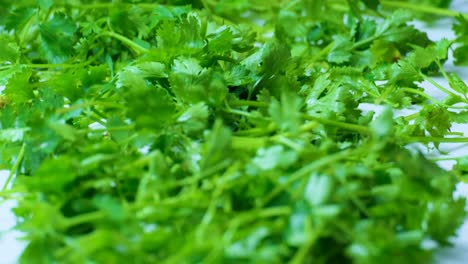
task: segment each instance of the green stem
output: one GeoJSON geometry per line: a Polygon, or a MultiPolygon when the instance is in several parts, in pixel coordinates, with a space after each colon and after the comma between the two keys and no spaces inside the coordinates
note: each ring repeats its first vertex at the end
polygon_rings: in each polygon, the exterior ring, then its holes
{"type": "Polygon", "coordinates": [[[444,143],[468,143],[468,137],[449,138],[439,137],[408,137],[405,139],[409,142],[429,143],[431,142],[444,143]]]}
{"type": "Polygon", "coordinates": [[[326,156],[320,159],[316,160],[293,173],[288,179],[288,180],[274,189],[266,196],[264,200],[260,202],[259,207],[263,207],[271,201],[275,197],[289,187],[288,186],[305,176],[309,174],[313,171],[315,171],[325,166],[345,158],[349,157],[352,152],[348,149],[337,153],[326,156]]]}
{"type": "Polygon", "coordinates": [[[358,48],[364,45],[368,44],[381,37],[381,34],[377,35],[376,35],[366,39],[356,42],[352,47],[353,50],[358,48]]]}
{"type": "Polygon", "coordinates": [[[132,162],[125,165],[122,169],[124,171],[126,171],[130,169],[141,167],[147,165],[150,161],[156,157],[158,151],[153,151],[148,154],[143,156],[140,158],[132,162]]]}
{"type": "Polygon", "coordinates": [[[229,106],[245,106],[262,107],[268,107],[269,105],[268,103],[256,101],[248,100],[239,100],[235,101],[229,102],[229,106]]]}
{"type": "Polygon", "coordinates": [[[341,4],[335,3],[333,3],[329,5],[331,8],[337,11],[344,12],[349,12],[349,6],[341,4]]]}
{"type": "Polygon", "coordinates": [[[440,71],[446,80],[449,81],[450,79],[447,73],[442,65],[439,60],[436,60],[435,62],[437,65],[440,71]]]}
{"type": "Polygon", "coordinates": [[[270,119],[266,117],[256,116],[253,115],[249,112],[243,111],[235,109],[232,109],[228,107],[227,109],[220,109],[223,111],[227,113],[239,115],[252,118],[259,119],[269,120],[270,119]]]}
{"type": "Polygon", "coordinates": [[[307,239],[305,243],[301,246],[292,259],[289,263],[292,264],[301,264],[305,263],[305,257],[306,259],[308,253],[317,240],[318,238],[318,234],[317,230],[312,230],[307,239]]]}
{"type": "Polygon", "coordinates": [[[66,63],[50,64],[42,64],[28,63],[20,64],[22,63],[8,65],[0,67],[0,71],[1,70],[9,69],[16,66],[31,68],[41,68],[45,69],[56,68],[63,68],[61,69],[68,68],[75,68],[87,66],[91,64],[96,61],[97,58],[103,54],[104,50],[100,50],[97,54],[93,56],[93,58],[87,60],[82,62],[83,63],[70,64],[66,63]]]}
{"type": "Polygon", "coordinates": [[[219,163],[204,170],[199,174],[191,177],[185,178],[177,181],[166,183],[168,184],[161,184],[157,187],[156,188],[158,189],[165,190],[177,187],[188,185],[192,185],[197,183],[201,180],[210,176],[228,167],[232,164],[232,160],[226,159],[219,163]]]}
{"type": "Polygon", "coordinates": [[[138,54],[144,53],[148,53],[150,51],[149,50],[141,46],[124,36],[114,32],[109,31],[105,31],[98,35],[99,36],[108,36],[116,39],[121,41],[121,42],[135,50],[138,54]]]}
{"type": "Polygon", "coordinates": [[[11,68],[17,66],[25,67],[30,68],[46,68],[44,69],[53,68],[73,68],[87,66],[85,65],[90,63],[88,62],[81,64],[13,64],[0,67],[0,70],[10,69],[11,68]]]}
{"type": "Polygon", "coordinates": [[[420,73],[420,74],[422,78],[430,83],[436,88],[445,93],[449,95],[451,95],[456,98],[458,98],[462,101],[466,102],[468,101],[462,98],[458,95],[447,89],[441,85],[436,82],[431,78],[422,73],[420,73]]]}
{"type": "Polygon", "coordinates": [[[409,121],[416,118],[420,116],[420,114],[421,113],[418,112],[414,113],[404,117],[405,120],[408,121],[409,121]]]}
{"type": "Polygon", "coordinates": [[[275,131],[277,127],[273,126],[269,126],[265,128],[255,128],[244,130],[234,132],[234,135],[239,136],[256,136],[267,135],[275,131]]]}
{"type": "Polygon", "coordinates": [[[299,130],[302,132],[307,132],[312,130],[316,128],[319,124],[318,122],[312,121],[310,122],[309,122],[301,126],[299,130]]]}
{"type": "Polygon", "coordinates": [[[82,130],[82,132],[89,133],[89,132],[94,133],[108,132],[119,131],[129,131],[135,128],[135,126],[133,125],[129,125],[125,126],[107,127],[103,129],[95,129],[87,128],[82,130]]]}
{"type": "Polygon", "coordinates": [[[19,168],[24,157],[26,145],[27,144],[23,143],[17,158],[14,164],[10,170],[8,177],[2,189],[2,192],[7,190],[9,184],[15,175],[19,168]]]}
{"type": "Polygon", "coordinates": [[[232,147],[235,149],[256,149],[264,146],[268,140],[268,138],[262,137],[254,138],[256,137],[243,137],[233,136],[232,139],[232,147]]]}
{"type": "Polygon", "coordinates": [[[447,132],[446,135],[449,135],[462,136],[463,138],[464,134],[463,132],[447,132]]]}
{"type": "Polygon", "coordinates": [[[466,158],[468,157],[468,155],[463,155],[463,156],[447,157],[430,157],[429,159],[433,161],[442,161],[453,160],[457,160],[461,159],[466,158]]]}
{"type": "Polygon", "coordinates": [[[160,4],[145,3],[133,3],[135,4],[129,3],[95,3],[91,4],[63,4],[64,7],[70,7],[78,9],[85,9],[83,10],[92,9],[100,9],[121,8],[125,8],[131,6],[137,6],[144,9],[152,9],[158,6],[160,6],[160,4]]]}
{"type": "Polygon", "coordinates": [[[425,93],[425,92],[412,88],[406,87],[401,88],[402,91],[410,93],[417,94],[439,105],[443,105],[443,104],[439,102],[439,101],[425,93]]]}
{"type": "Polygon", "coordinates": [[[307,120],[312,120],[326,125],[330,125],[348,130],[354,131],[365,134],[369,134],[372,132],[371,131],[368,127],[360,125],[353,124],[342,122],[325,119],[308,115],[303,115],[303,118],[307,120]]]}
{"type": "Polygon", "coordinates": [[[315,62],[320,59],[324,56],[327,55],[335,44],[335,41],[332,41],[326,46],[318,53],[312,57],[310,61],[313,62],[315,62]]]}
{"type": "Polygon", "coordinates": [[[272,138],[272,139],[274,142],[282,144],[291,148],[292,149],[297,150],[295,151],[300,152],[303,148],[303,146],[302,145],[295,142],[289,138],[280,134],[272,138]]]}
{"type": "Polygon", "coordinates": [[[284,215],[288,215],[292,213],[291,207],[287,206],[278,206],[274,207],[270,207],[261,209],[256,209],[242,213],[238,215],[232,220],[230,221],[229,226],[232,228],[237,229],[237,227],[244,223],[261,218],[266,218],[284,215]]]}
{"type": "Polygon", "coordinates": [[[62,228],[68,228],[72,226],[79,225],[79,224],[92,222],[103,219],[106,215],[104,212],[100,211],[94,211],[96,212],[92,212],[79,215],[69,218],[64,219],[62,226],[62,228]]]}
{"type": "Polygon", "coordinates": [[[80,109],[93,106],[99,106],[113,108],[123,109],[126,108],[122,105],[117,103],[107,102],[86,102],[84,103],[75,105],[65,108],[63,108],[56,110],[57,115],[58,114],[62,114],[66,113],[80,109]]]}

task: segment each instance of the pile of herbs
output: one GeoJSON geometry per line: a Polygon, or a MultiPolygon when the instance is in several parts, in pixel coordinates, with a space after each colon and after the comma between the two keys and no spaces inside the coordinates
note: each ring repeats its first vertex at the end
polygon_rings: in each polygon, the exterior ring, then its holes
{"type": "Polygon", "coordinates": [[[11,171],[0,196],[16,200],[17,229],[22,231],[28,244],[19,262],[25,263],[428,263],[435,249],[448,245],[465,218],[465,199],[452,197],[456,182],[468,172],[468,158],[455,158],[455,168],[448,172],[410,146],[417,142],[436,149],[444,142],[466,144],[468,139],[450,128],[453,123],[468,123],[468,87],[459,76],[442,68],[452,50],[457,64],[468,65],[468,17],[446,8],[450,1],[305,0],[171,0],[163,1],[125,0],[109,2],[86,0],[5,0],[0,11],[0,168],[11,171]],[[415,18],[432,20],[439,15],[452,16],[456,38],[433,41],[409,23],[415,18]],[[420,86],[424,80],[447,95],[443,100],[434,99],[420,86]],[[381,113],[360,110],[363,103],[383,107],[381,113]],[[432,76],[446,77],[449,85],[439,85],[432,76]],[[399,115],[398,109],[414,109],[411,115],[399,115]]]}

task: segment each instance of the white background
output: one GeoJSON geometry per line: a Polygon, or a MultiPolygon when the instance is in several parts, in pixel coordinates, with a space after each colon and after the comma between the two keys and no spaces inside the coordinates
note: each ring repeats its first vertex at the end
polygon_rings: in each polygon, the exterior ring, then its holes
{"type": "MultiPolygon", "coordinates": [[[[17,263],[18,256],[20,255],[25,243],[18,239],[21,235],[19,232],[12,230],[15,220],[14,216],[11,212],[11,208],[15,205],[15,201],[5,201],[0,203],[0,264],[12,264],[17,263]]],[[[454,247],[442,249],[437,252],[434,263],[441,264],[463,264],[468,263],[468,219],[460,229],[458,236],[453,239],[454,247]]],[[[415,23],[416,26],[426,31],[432,40],[438,40],[442,38],[452,39],[454,36],[451,30],[453,19],[443,19],[430,26],[420,23],[415,23]]],[[[455,156],[468,155],[468,144],[442,144],[441,148],[450,152],[448,156],[455,156]]],[[[451,57],[445,65],[446,70],[456,72],[468,83],[468,67],[454,67],[451,57]]],[[[468,0],[455,0],[451,8],[458,11],[468,13],[468,0]]],[[[423,83],[427,93],[437,99],[443,98],[444,94],[427,83],[423,83]]],[[[468,197],[468,184],[459,183],[455,195],[459,195],[468,197]]],[[[464,132],[466,138],[468,135],[468,124],[453,124],[452,131],[464,132]]],[[[0,186],[2,186],[8,175],[6,171],[0,171],[0,186]]],[[[439,164],[445,168],[450,168],[454,162],[446,161],[439,164]]],[[[447,82],[442,78],[435,78],[435,80],[439,83],[447,87],[447,82]]],[[[373,109],[374,107],[367,105],[360,107],[364,110],[372,109],[378,111],[379,109],[373,109]]],[[[428,152],[428,156],[438,156],[437,152],[428,152]]],[[[400,114],[406,114],[412,111],[401,111],[400,114]]],[[[428,149],[422,148],[423,152],[428,149]]]]}

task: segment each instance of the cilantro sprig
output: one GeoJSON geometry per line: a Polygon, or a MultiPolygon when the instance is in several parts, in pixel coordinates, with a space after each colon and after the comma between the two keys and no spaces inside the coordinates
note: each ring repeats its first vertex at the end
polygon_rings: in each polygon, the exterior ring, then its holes
{"type": "Polygon", "coordinates": [[[1,192],[3,198],[16,199],[17,228],[28,242],[20,263],[285,263],[399,263],[404,262],[427,263],[436,249],[449,244],[465,217],[465,199],[452,197],[456,183],[467,176],[467,157],[444,157],[431,159],[411,147],[415,142],[437,149],[444,143],[468,143],[468,137],[451,129],[453,123],[468,123],[468,88],[461,78],[443,67],[451,49],[458,64],[466,64],[466,15],[446,9],[450,1],[367,1],[242,1],[212,0],[190,1],[57,1],[45,0],[37,1],[4,1],[0,14],[0,168],[11,171],[1,192]],[[416,17],[427,18],[440,15],[454,17],[455,39],[433,41],[409,23],[416,17]],[[431,97],[422,87],[423,80],[445,95],[443,99],[431,97]],[[457,163],[450,172],[439,167],[434,161],[451,159],[457,163]],[[365,104],[384,107],[379,114],[361,109],[365,104]],[[447,79],[447,87],[434,80],[435,74],[447,79]],[[398,110],[412,108],[413,113],[400,115],[398,110]]]}

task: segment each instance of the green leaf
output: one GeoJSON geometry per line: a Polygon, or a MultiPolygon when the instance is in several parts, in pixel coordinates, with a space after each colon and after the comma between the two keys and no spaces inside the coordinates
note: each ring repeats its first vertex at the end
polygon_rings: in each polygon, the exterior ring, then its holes
{"type": "Polygon", "coordinates": [[[69,125],[51,121],[51,122],[48,123],[48,126],[58,135],[66,140],[73,141],[75,141],[77,136],[76,133],[75,129],[71,126],[69,125]]]}
{"type": "Polygon", "coordinates": [[[189,132],[202,130],[206,127],[209,115],[209,110],[207,106],[202,102],[191,106],[178,117],[177,122],[181,123],[184,129],[189,132]]]}
{"type": "Polygon", "coordinates": [[[22,70],[22,71],[14,73],[9,79],[5,89],[3,93],[4,93],[9,100],[18,104],[23,104],[29,102],[34,96],[33,92],[33,88],[29,85],[31,76],[33,71],[26,69],[22,70]]]}
{"type": "Polygon", "coordinates": [[[261,57],[262,59],[262,66],[261,71],[268,77],[272,75],[285,69],[289,62],[290,54],[289,49],[285,45],[285,44],[280,42],[276,40],[273,40],[266,43],[263,48],[261,57]]]}
{"type": "Polygon", "coordinates": [[[53,16],[53,18],[42,24],[40,27],[41,45],[40,45],[42,54],[49,62],[54,63],[60,63],[66,61],[73,53],[73,46],[75,42],[76,38],[75,33],[77,29],[75,24],[68,17],[63,14],[58,13],[53,16]]]}
{"type": "Polygon", "coordinates": [[[334,63],[340,64],[349,61],[352,55],[351,51],[352,49],[352,42],[347,38],[343,36],[339,36],[334,40],[330,53],[328,53],[328,57],[327,57],[329,62],[334,63]]]}
{"type": "Polygon", "coordinates": [[[167,72],[166,67],[165,65],[159,62],[143,62],[133,66],[137,68],[137,70],[132,72],[140,75],[145,78],[151,77],[154,78],[167,78],[168,76],[167,72]]]}
{"type": "Polygon", "coordinates": [[[467,38],[468,32],[468,21],[465,17],[460,15],[456,17],[457,23],[452,26],[453,31],[455,31],[457,37],[456,39],[456,43],[458,44],[453,52],[453,55],[455,59],[455,64],[458,65],[467,65],[468,63],[468,36],[467,38]]]}
{"type": "Polygon", "coordinates": [[[51,8],[54,4],[54,0],[37,0],[39,6],[43,9],[47,9],[51,8]]]}
{"type": "Polygon", "coordinates": [[[255,166],[262,170],[271,170],[277,168],[286,168],[296,162],[298,158],[297,153],[294,151],[285,149],[282,145],[276,145],[268,148],[262,148],[258,150],[256,155],[252,161],[255,166]]]}
{"type": "Polygon", "coordinates": [[[20,50],[16,42],[12,41],[7,38],[3,36],[0,36],[0,43],[3,43],[0,47],[0,64],[3,63],[7,62],[14,63],[19,58],[20,54],[20,50]]]}
{"type": "Polygon", "coordinates": [[[35,9],[30,7],[19,7],[21,8],[16,8],[10,11],[9,15],[6,18],[5,24],[5,28],[8,30],[12,30],[21,31],[25,26],[34,14],[35,13],[35,9]]]}
{"type": "Polygon", "coordinates": [[[139,86],[134,86],[126,93],[127,107],[128,105],[127,111],[128,117],[135,121],[136,125],[140,128],[149,128],[147,129],[155,128],[160,129],[169,124],[175,121],[176,106],[170,94],[164,89],[158,86],[146,86],[144,83],[139,86]]]}
{"type": "Polygon", "coordinates": [[[202,170],[206,170],[213,166],[219,162],[226,160],[231,146],[232,133],[227,127],[223,125],[221,120],[217,120],[214,124],[212,130],[206,134],[204,143],[202,149],[202,158],[200,162],[200,166],[202,170]]]}
{"type": "Polygon", "coordinates": [[[125,212],[118,200],[117,200],[111,196],[103,195],[99,196],[95,196],[93,199],[93,204],[99,209],[109,215],[112,220],[117,221],[123,220],[124,216],[125,216],[125,212]]]}
{"type": "Polygon", "coordinates": [[[268,110],[269,113],[280,130],[295,133],[299,131],[299,125],[301,121],[300,110],[302,106],[302,100],[298,97],[293,94],[282,93],[281,98],[280,102],[275,99],[273,99],[268,110]]]}
{"type": "Polygon", "coordinates": [[[27,186],[30,191],[40,190],[42,191],[49,192],[52,194],[64,195],[63,191],[65,186],[75,180],[78,175],[78,169],[77,162],[73,159],[65,156],[61,156],[54,159],[50,159],[42,163],[40,167],[37,170],[34,178],[28,179],[26,181],[27,186]]]}
{"type": "Polygon", "coordinates": [[[377,8],[380,4],[379,0],[363,0],[364,4],[369,8],[374,10],[378,9],[377,8]]]}
{"type": "Polygon", "coordinates": [[[455,123],[464,124],[468,123],[468,111],[461,111],[459,112],[450,112],[448,113],[450,117],[450,121],[455,123]]]}
{"type": "Polygon", "coordinates": [[[449,112],[445,109],[439,106],[428,105],[423,108],[422,114],[420,118],[424,118],[424,127],[431,135],[436,136],[442,136],[446,134],[449,130],[451,126],[450,117],[449,112]]]}
{"type": "Polygon", "coordinates": [[[455,234],[456,227],[463,223],[464,219],[466,215],[464,208],[464,203],[462,199],[457,200],[448,202],[441,202],[435,203],[430,211],[428,218],[428,232],[432,239],[440,243],[448,243],[444,241],[446,241],[447,237],[455,234]]]}
{"type": "Polygon", "coordinates": [[[177,58],[174,62],[169,78],[172,90],[177,97],[179,99],[184,102],[191,103],[197,103],[202,101],[206,101],[216,105],[221,103],[227,92],[222,75],[215,71],[201,67],[198,60],[191,58],[177,58]]]}
{"type": "Polygon", "coordinates": [[[392,109],[390,107],[386,107],[382,113],[373,121],[372,120],[371,127],[373,133],[377,140],[381,140],[389,138],[392,134],[394,130],[393,113],[392,109]]]}
{"type": "Polygon", "coordinates": [[[448,81],[451,88],[456,91],[460,93],[465,96],[468,96],[468,87],[466,84],[457,74],[453,73],[449,73],[449,77],[448,81]]]}
{"type": "Polygon", "coordinates": [[[410,55],[410,62],[419,68],[425,68],[431,65],[435,61],[439,61],[443,60],[447,58],[448,50],[450,43],[447,39],[443,39],[428,47],[423,48],[415,46],[413,54],[410,55]]]}
{"type": "Polygon", "coordinates": [[[465,218],[465,199],[452,196],[458,180],[466,180],[466,158],[449,155],[435,159],[426,157],[428,150],[415,151],[413,145],[436,147],[444,143],[465,144],[468,138],[450,130],[454,123],[468,124],[465,79],[451,73],[462,70],[442,68],[451,47],[457,63],[464,63],[468,42],[465,18],[459,17],[454,26],[456,39],[432,41],[409,21],[422,18],[436,20],[434,13],[453,16],[453,11],[438,9],[449,4],[450,0],[394,1],[360,0],[333,1],[227,0],[107,1],[3,0],[0,13],[0,169],[10,170],[10,185],[0,195],[0,200],[16,197],[16,230],[21,231],[27,244],[19,263],[252,263],[431,263],[433,252],[450,242],[465,218]],[[441,88],[438,102],[420,86],[437,74],[448,76],[450,91],[441,88]],[[440,168],[435,160],[455,160],[457,164],[449,171],[440,168]],[[426,249],[427,239],[437,243],[426,249]],[[384,111],[374,118],[382,106],[384,111]]]}
{"type": "Polygon", "coordinates": [[[199,20],[195,14],[191,14],[186,17],[178,20],[168,20],[163,22],[160,26],[157,32],[157,39],[158,47],[168,49],[173,49],[175,48],[188,49],[184,52],[190,53],[197,50],[201,49],[205,43],[204,43],[199,20]]]}
{"type": "Polygon", "coordinates": [[[309,205],[313,207],[321,205],[327,202],[332,191],[333,186],[333,182],[330,176],[324,175],[313,174],[310,176],[304,191],[304,196],[305,200],[309,203],[309,205]]]}
{"type": "Polygon", "coordinates": [[[210,39],[208,43],[208,47],[209,51],[220,54],[223,54],[229,52],[232,48],[233,46],[234,36],[230,28],[228,27],[220,27],[217,32],[213,33],[212,36],[208,36],[210,39]]]}

